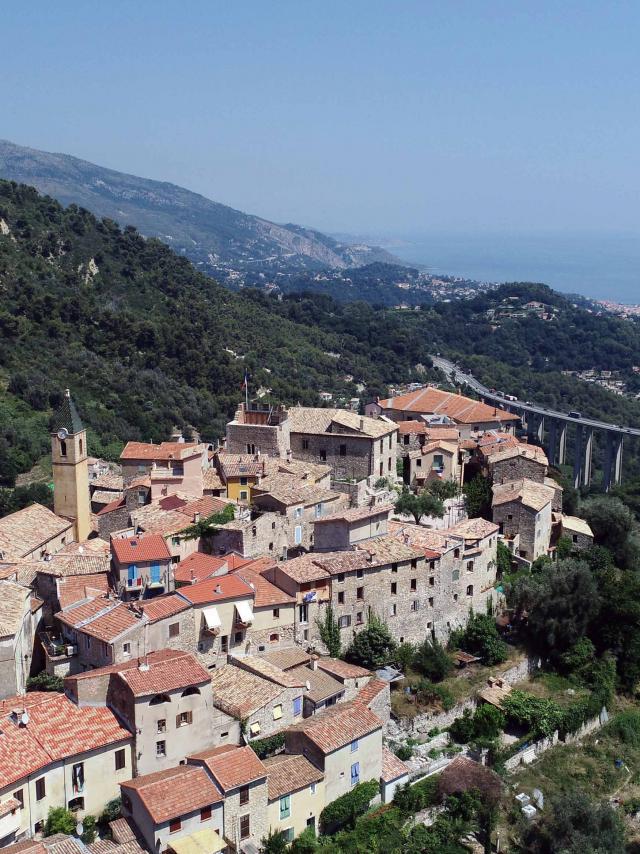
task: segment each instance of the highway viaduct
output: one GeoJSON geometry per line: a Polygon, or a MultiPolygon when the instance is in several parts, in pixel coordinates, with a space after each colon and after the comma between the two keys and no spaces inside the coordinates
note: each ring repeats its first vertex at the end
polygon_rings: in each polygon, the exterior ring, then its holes
{"type": "Polygon", "coordinates": [[[520,416],[522,423],[529,435],[533,436],[546,451],[550,464],[558,466],[566,463],[567,430],[575,427],[575,436],[573,456],[573,483],[576,488],[589,485],[592,477],[592,457],[594,432],[602,434],[604,441],[603,489],[607,491],[621,482],[623,442],[625,436],[640,437],[640,429],[622,426],[584,417],[580,413],[571,414],[545,408],[528,401],[510,400],[483,385],[470,374],[463,372],[450,361],[435,355],[432,359],[434,365],[458,383],[467,384],[484,401],[520,416]]]}

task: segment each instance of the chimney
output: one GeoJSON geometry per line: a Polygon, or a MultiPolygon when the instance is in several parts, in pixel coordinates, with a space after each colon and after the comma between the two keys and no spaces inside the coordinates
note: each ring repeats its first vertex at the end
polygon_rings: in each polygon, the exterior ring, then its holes
{"type": "Polygon", "coordinates": [[[286,460],[289,464],[292,460],[292,452],[290,448],[287,448],[286,453],[286,460]]]}
{"type": "Polygon", "coordinates": [[[362,417],[360,417],[359,428],[362,431],[364,431],[364,418],[362,417]]]}
{"type": "Polygon", "coordinates": [[[194,513],[194,524],[198,523],[199,522],[201,517],[201,513],[199,511],[194,513]]]}
{"type": "Polygon", "coordinates": [[[318,656],[316,655],[312,655],[311,658],[310,665],[310,669],[314,671],[318,670],[318,656]]]}
{"type": "Polygon", "coordinates": [[[215,588],[214,591],[216,594],[220,594],[222,593],[222,589],[220,584],[218,583],[215,588]]]}

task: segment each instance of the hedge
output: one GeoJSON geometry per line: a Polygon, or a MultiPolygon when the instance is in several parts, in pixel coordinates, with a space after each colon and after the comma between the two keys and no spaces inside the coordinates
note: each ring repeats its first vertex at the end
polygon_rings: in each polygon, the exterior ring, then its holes
{"type": "Polygon", "coordinates": [[[260,760],[277,753],[284,747],[285,741],[284,733],[278,733],[274,735],[260,739],[250,741],[249,744],[253,751],[254,751],[260,760]]]}
{"type": "Polygon", "coordinates": [[[372,799],[379,793],[379,782],[372,780],[357,785],[350,791],[335,800],[324,808],[320,815],[320,826],[322,834],[335,833],[347,824],[353,824],[356,818],[366,812],[372,799]]]}

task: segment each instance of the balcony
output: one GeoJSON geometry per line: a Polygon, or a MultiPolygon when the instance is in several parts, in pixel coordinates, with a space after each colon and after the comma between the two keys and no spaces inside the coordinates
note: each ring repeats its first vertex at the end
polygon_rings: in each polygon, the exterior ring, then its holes
{"type": "Polygon", "coordinates": [[[46,654],[49,659],[57,659],[62,660],[69,658],[78,654],[77,645],[70,643],[61,636],[57,636],[50,632],[44,631],[40,631],[40,639],[46,654]]]}

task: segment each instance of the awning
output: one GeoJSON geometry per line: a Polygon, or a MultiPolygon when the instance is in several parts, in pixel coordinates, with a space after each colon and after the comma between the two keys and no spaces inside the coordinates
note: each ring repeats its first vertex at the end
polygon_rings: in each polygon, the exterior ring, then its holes
{"type": "Polygon", "coordinates": [[[168,847],[177,854],[217,854],[226,847],[226,843],[214,829],[203,829],[186,836],[176,839],[171,840],[168,847]]]}
{"type": "Polygon", "coordinates": [[[236,603],[236,609],[241,622],[244,623],[253,623],[253,614],[250,602],[246,601],[240,601],[236,603]]]}
{"type": "Polygon", "coordinates": [[[221,627],[222,623],[216,607],[210,607],[203,610],[203,614],[206,626],[210,630],[216,629],[221,627]]]}

